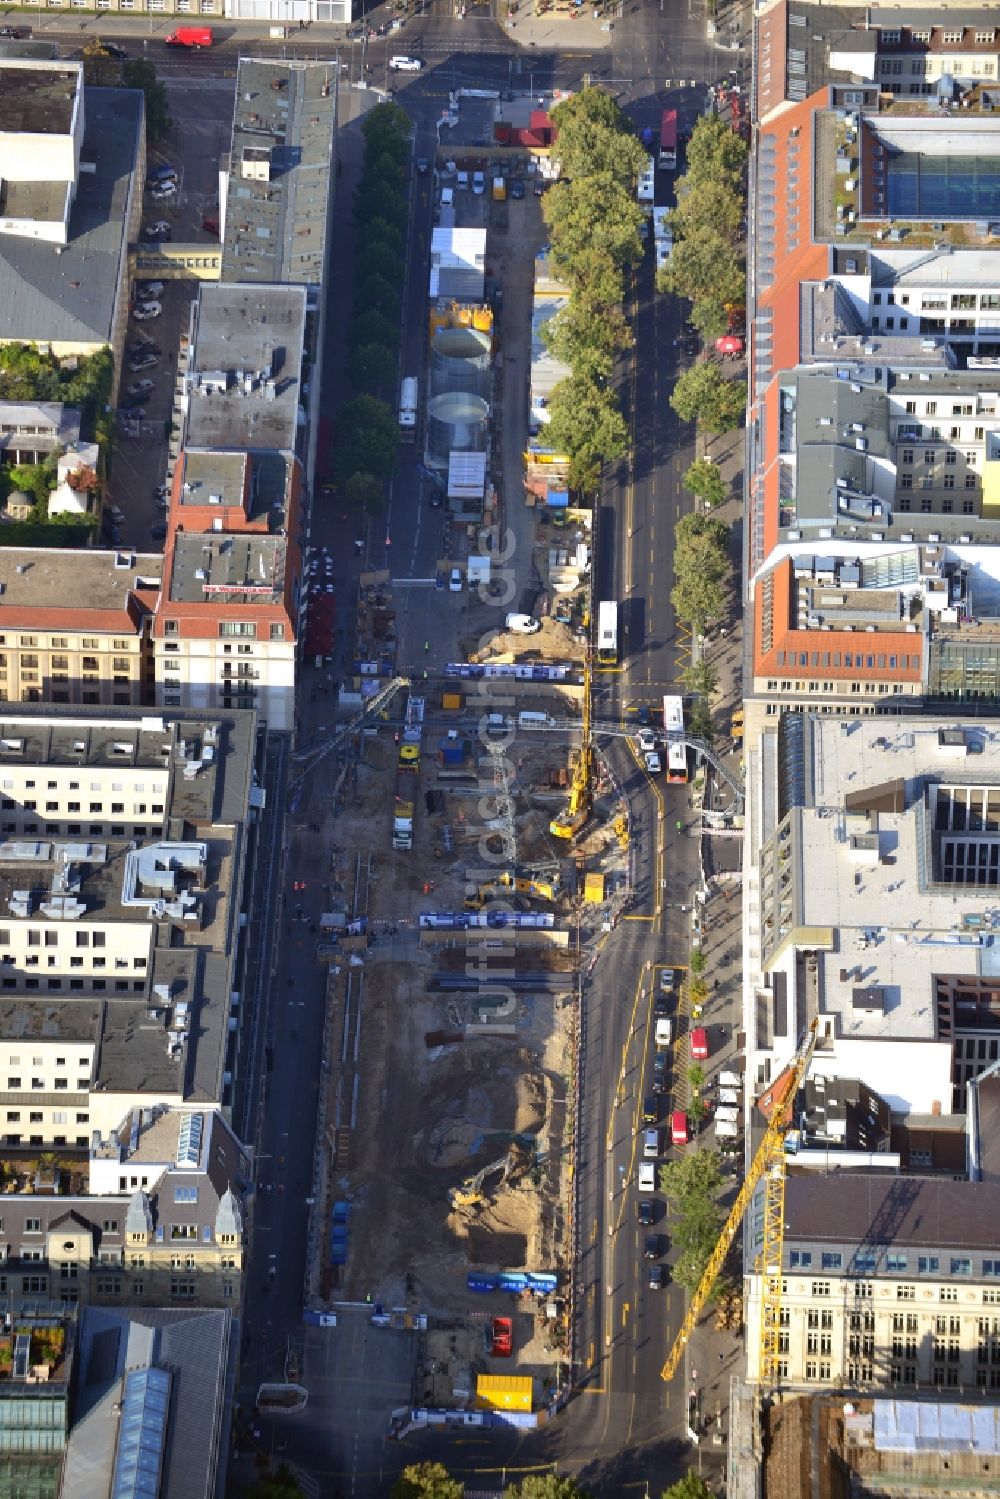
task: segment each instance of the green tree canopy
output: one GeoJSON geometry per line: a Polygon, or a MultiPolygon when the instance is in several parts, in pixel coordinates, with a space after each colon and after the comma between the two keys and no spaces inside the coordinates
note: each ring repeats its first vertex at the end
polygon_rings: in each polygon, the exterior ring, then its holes
{"type": "Polygon", "coordinates": [[[707,457],[701,457],[694,460],[682,477],[683,486],[701,499],[706,506],[713,508],[721,503],[727,498],[728,488],[719,466],[707,457]]]}
{"type": "Polygon", "coordinates": [[[728,316],[724,304],[713,295],[694,299],[689,317],[689,321],[698,331],[704,343],[710,346],[718,338],[726,333],[728,326],[728,316]]]}
{"type": "Polygon", "coordinates": [[[702,181],[730,188],[739,188],[743,179],[749,152],[748,144],[733,131],[728,123],[715,116],[702,116],[695,124],[686,154],[687,166],[686,177],[692,181],[702,181]]]}
{"type": "Polygon", "coordinates": [[[603,461],[621,457],[627,449],[628,430],[613,393],[582,377],[573,376],[557,384],[550,397],[549,408],[550,419],[546,431],[547,442],[557,449],[568,453],[581,477],[591,473],[603,461]]]}
{"type": "Polygon", "coordinates": [[[412,126],[409,118],[404,109],[390,101],[376,105],[365,117],[361,127],[367,156],[369,152],[377,155],[387,149],[396,152],[400,147],[408,149],[412,126]]]}
{"type": "Polygon", "coordinates": [[[344,503],[352,510],[359,513],[376,514],[380,512],[385,502],[384,481],[369,473],[357,472],[350,475],[343,484],[342,492],[344,503]]]}
{"type": "Polygon", "coordinates": [[[605,308],[599,313],[589,309],[583,298],[572,297],[554,317],[542,325],[542,339],[555,358],[570,366],[574,374],[592,380],[611,375],[618,352],[632,343],[632,333],[620,306],[605,308]]]}
{"type": "Polygon", "coordinates": [[[570,271],[581,252],[594,248],[604,251],[617,267],[638,260],[641,250],[639,231],[643,213],[630,192],[621,186],[607,173],[568,182],[556,182],[543,199],[543,212],[550,230],[553,258],[558,268],[570,271]]]}
{"type": "Polygon", "coordinates": [[[708,228],[698,228],[676,242],[668,260],[658,273],[657,282],[659,287],[694,301],[710,298],[720,304],[743,302],[745,294],[745,268],[743,260],[736,250],[714,231],[708,228]]]}
{"type": "Polygon", "coordinates": [[[580,1486],[575,1479],[552,1473],[527,1475],[519,1484],[508,1486],[504,1492],[504,1499],[588,1499],[590,1491],[580,1486]]]}
{"type": "Polygon", "coordinates": [[[675,583],[671,593],[671,599],[677,615],[699,632],[722,613],[725,605],[725,583],[730,571],[728,548],[729,531],[723,522],[702,512],[693,512],[682,517],[676,524],[674,538],[674,562],[675,583]]]}
{"type": "Polygon", "coordinates": [[[349,356],[349,371],[354,382],[364,392],[385,399],[394,395],[397,373],[397,355],[378,342],[351,346],[349,356]]]}
{"type": "Polygon", "coordinates": [[[696,1473],[689,1471],[678,1481],[663,1491],[662,1499],[714,1499],[714,1492],[703,1479],[696,1473]]]}
{"type": "Polygon", "coordinates": [[[287,1467],[283,1466],[274,1473],[264,1476],[256,1483],[250,1493],[250,1499],[303,1499],[302,1491],[293,1474],[287,1467]]]}
{"type": "Polygon", "coordinates": [[[367,225],[376,219],[383,219],[401,233],[405,232],[409,213],[407,196],[399,190],[366,175],[355,191],[353,205],[355,220],[359,227],[367,225]]]}
{"type": "Polygon", "coordinates": [[[746,381],[725,378],[716,362],[703,360],[685,371],[677,380],[669,401],[683,421],[698,420],[709,432],[722,433],[738,426],[745,410],[746,398],[746,381]]]}
{"type": "Polygon", "coordinates": [[[366,277],[375,275],[391,283],[403,281],[404,263],[396,251],[386,244],[377,242],[368,243],[367,231],[365,235],[366,242],[359,258],[359,269],[366,277]]]}
{"type": "Polygon", "coordinates": [[[622,302],[624,293],[624,280],[621,268],[606,249],[590,244],[581,248],[565,271],[572,295],[584,298],[589,305],[595,308],[616,306],[622,302]]]}
{"type": "Polygon", "coordinates": [[[443,1465],[435,1462],[423,1462],[407,1466],[391,1489],[391,1499],[463,1499],[464,1483],[451,1478],[443,1465]]]}
{"type": "Polygon", "coordinates": [[[716,668],[709,662],[702,659],[691,664],[682,672],[682,680],[687,691],[693,694],[709,697],[717,689],[719,677],[716,668]]]}
{"type": "Polygon", "coordinates": [[[606,174],[623,186],[631,188],[645,165],[646,153],[634,133],[633,127],[612,96],[595,87],[586,87],[554,107],[550,115],[559,132],[553,150],[563,173],[576,180],[589,176],[606,174]]]}
{"type": "Polygon", "coordinates": [[[360,395],[345,404],[339,413],[335,425],[335,469],[338,479],[344,483],[353,475],[364,472],[387,480],[393,471],[396,459],[397,427],[393,412],[388,405],[369,395],[360,395]]]}
{"type": "Polygon", "coordinates": [[[143,58],[135,58],[123,62],[121,75],[123,87],[141,90],[145,97],[145,125],[147,140],[153,142],[163,139],[172,128],[165,85],[158,83],[154,64],[143,58]]]}
{"type": "Polygon", "coordinates": [[[733,243],[740,237],[745,206],[745,202],[742,192],[717,183],[685,176],[679,185],[677,206],[670,213],[670,222],[676,237],[683,237],[698,231],[711,230],[727,243],[733,243]]]}
{"type": "MultiPolygon", "coordinates": [[[[672,1272],[673,1279],[689,1291],[695,1290],[717,1241],[724,1218],[717,1196],[722,1182],[721,1162],[718,1151],[699,1149],[685,1151],[684,1155],[661,1167],[659,1177],[661,1189],[674,1205],[672,1239],[679,1253],[672,1272]]],[[[692,1118],[699,1117],[689,1104],[688,1112],[692,1118]]]]}
{"type": "Polygon", "coordinates": [[[703,950],[699,947],[692,949],[689,958],[689,971],[693,977],[697,977],[703,974],[707,967],[707,959],[703,950]]]}
{"type": "MultiPolygon", "coordinates": [[[[398,329],[400,322],[402,306],[402,281],[390,279],[376,273],[362,275],[355,288],[355,305],[360,314],[370,309],[381,313],[393,321],[398,329]]],[[[399,337],[398,331],[395,339],[398,345],[399,337]]]]}
{"type": "MultiPolygon", "coordinates": [[[[688,729],[692,736],[703,740],[710,745],[715,741],[715,728],[710,705],[704,698],[699,697],[694,700],[690,707],[688,719],[688,729]]],[[[707,998],[707,985],[701,999],[707,998]]]]}
{"type": "Polygon", "coordinates": [[[359,344],[376,344],[391,352],[394,361],[398,350],[400,336],[398,323],[376,309],[359,306],[355,310],[349,325],[349,338],[352,346],[359,344]]]}
{"type": "Polygon", "coordinates": [[[398,226],[383,218],[376,217],[365,224],[358,251],[359,255],[366,256],[370,247],[377,245],[383,246],[397,255],[401,260],[405,258],[405,236],[398,226]]]}

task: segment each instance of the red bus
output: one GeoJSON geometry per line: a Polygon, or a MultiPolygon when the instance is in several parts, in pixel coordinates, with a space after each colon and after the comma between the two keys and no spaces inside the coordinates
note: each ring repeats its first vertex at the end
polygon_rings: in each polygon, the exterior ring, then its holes
{"type": "Polygon", "coordinates": [[[661,118],[660,141],[658,160],[659,167],[669,170],[677,169],[677,109],[669,109],[664,111],[661,118]]]}

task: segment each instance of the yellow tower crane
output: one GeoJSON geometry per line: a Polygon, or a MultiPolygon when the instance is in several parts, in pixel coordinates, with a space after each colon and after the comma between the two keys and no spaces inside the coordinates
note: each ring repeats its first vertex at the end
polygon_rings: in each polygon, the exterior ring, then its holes
{"type": "Polygon", "coordinates": [[[592,808],[592,763],[593,757],[592,734],[592,650],[588,643],[584,665],[582,728],[581,746],[574,765],[569,799],[566,808],[551,821],[549,830],[553,836],[565,839],[574,838],[588,822],[592,808]]]}
{"type": "Polygon", "coordinates": [[[765,1189],[763,1245],[759,1269],[764,1283],[761,1317],[760,1381],[772,1385],[777,1383],[780,1327],[785,1176],[784,1141],[794,1100],[806,1074],[815,1047],[817,1022],[813,1020],[789,1067],[768,1091],[774,1102],[768,1126],[689,1306],[660,1375],[667,1382],[675,1376],[686,1346],[727,1257],[758,1183],[766,1176],[765,1189]]]}

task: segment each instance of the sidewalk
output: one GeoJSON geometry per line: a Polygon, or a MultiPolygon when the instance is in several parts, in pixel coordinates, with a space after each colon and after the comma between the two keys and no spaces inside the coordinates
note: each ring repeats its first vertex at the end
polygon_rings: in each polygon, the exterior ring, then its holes
{"type": "Polygon", "coordinates": [[[591,6],[581,6],[569,15],[536,14],[531,0],[516,6],[516,14],[511,16],[503,0],[497,0],[499,24],[511,41],[524,48],[533,47],[564,52],[590,52],[608,50],[613,46],[613,28],[616,22],[606,18],[603,12],[591,6]]]}

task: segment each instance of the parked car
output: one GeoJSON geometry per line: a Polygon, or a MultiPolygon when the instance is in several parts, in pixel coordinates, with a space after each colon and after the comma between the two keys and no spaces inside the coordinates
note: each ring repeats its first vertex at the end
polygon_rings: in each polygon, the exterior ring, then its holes
{"type": "Polygon", "coordinates": [[[473,172],[472,185],[472,190],[475,195],[483,195],[485,188],[485,172],[478,170],[473,172]]]}
{"type": "Polygon", "coordinates": [[[643,1158],[655,1160],[660,1156],[660,1133],[657,1127],[643,1129],[643,1158]]]}
{"type": "Polygon", "coordinates": [[[416,165],[416,171],[420,174],[426,174],[429,169],[429,160],[425,157],[417,158],[416,165]]]}
{"type": "Polygon", "coordinates": [[[134,295],[137,302],[159,299],[164,290],[164,282],[156,280],[147,282],[137,283],[134,288],[134,295]]]}
{"type": "Polygon", "coordinates": [[[658,1234],[650,1234],[645,1236],[644,1241],[644,1257],[648,1260],[656,1260],[660,1258],[662,1254],[662,1247],[661,1236],[658,1234]]]}
{"type": "Polygon", "coordinates": [[[152,320],[160,316],[162,312],[162,305],[157,301],[137,304],[132,311],[133,318],[137,321],[141,321],[152,320]]]}
{"type": "Polygon", "coordinates": [[[166,221],[155,221],[143,229],[143,237],[148,240],[154,241],[159,240],[169,240],[171,236],[171,225],[166,221]]]}
{"type": "Polygon", "coordinates": [[[638,736],[637,741],[639,751],[643,754],[654,752],[657,748],[657,739],[655,733],[650,729],[646,728],[641,730],[638,736]]]}
{"type": "Polygon", "coordinates": [[[518,200],[524,199],[525,195],[524,183],[516,178],[510,184],[510,198],[518,200]]]}
{"type": "Polygon", "coordinates": [[[675,983],[675,971],[671,968],[664,968],[660,970],[659,981],[660,990],[665,994],[669,994],[673,991],[675,983]]]}
{"type": "Polygon", "coordinates": [[[147,176],[147,180],[151,182],[159,181],[169,178],[175,178],[179,175],[177,169],[171,163],[162,163],[149,169],[147,176]]]}
{"type": "Polygon", "coordinates": [[[535,634],[541,629],[541,622],[530,615],[521,613],[510,613],[505,616],[505,627],[508,632],[522,634],[535,634]]]}
{"type": "Polygon", "coordinates": [[[643,1192],[655,1192],[655,1181],[656,1167],[654,1161],[644,1160],[639,1163],[638,1170],[638,1191],[643,1192]]]}
{"type": "Polygon", "coordinates": [[[157,353],[144,353],[133,357],[129,362],[129,370],[134,373],[154,367],[159,363],[160,355],[157,353]]]}
{"type": "Polygon", "coordinates": [[[168,180],[159,184],[150,189],[150,196],[155,201],[163,201],[168,200],[174,196],[178,190],[177,182],[168,180]]]}
{"type": "Polygon", "coordinates": [[[659,1053],[653,1058],[653,1071],[652,1090],[654,1094],[662,1094],[666,1092],[667,1084],[667,1057],[665,1053],[659,1053]]]}
{"type": "Polygon", "coordinates": [[[654,750],[646,752],[643,757],[645,768],[647,772],[650,776],[655,776],[661,774],[661,763],[659,754],[654,750]]]}
{"type": "Polygon", "coordinates": [[[19,40],[30,39],[32,33],[30,28],[10,26],[0,26],[0,39],[19,40]]]}
{"type": "Polygon", "coordinates": [[[537,179],[533,186],[533,194],[537,197],[542,197],[546,190],[546,183],[537,179]]]}
{"type": "Polygon", "coordinates": [[[119,412],[125,412],[132,413],[143,407],[145,402],[145,395],[141,394],[130,395],[126,394],[121,397],[119,403],[119,412]]]}
{"type": "Polygon", "coordinates": [[[167,526],[165,522],[157,522],[151,528],[150,535],[153,540],[161,540],[165,538],[167,534],[167,526]]]}
{"type": "Polygon", "coordinates": [[[204,218],[202,222],[202,230],[218,238],[220,234],[220,227],[217,220],[210,218],[204,218]]]}
{"type": "Polygon", "coordinates": [[[451,569],[449,581],[449,591],[456,593],[462,592],[463,583],[462,574],[460,569],[456,567],[451,569]]]}
{"type": "Polygon", "coordinates": [[[130,397],[141,396],[153,390],[154,386],[154,381],[150,378],[145,378],[128,385],[126,394],[130,397]]]}

